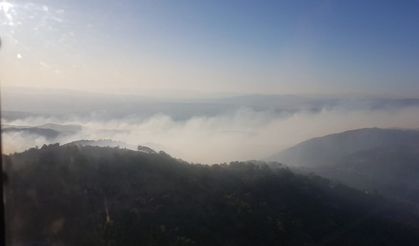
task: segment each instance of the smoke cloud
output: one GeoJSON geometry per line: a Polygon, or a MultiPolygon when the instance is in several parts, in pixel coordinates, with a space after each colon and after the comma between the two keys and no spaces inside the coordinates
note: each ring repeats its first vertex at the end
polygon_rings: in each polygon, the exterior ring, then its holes
{"type": "Polygon", "coordinates": [[[315,112],[303,111],[285,114],[277,114],[271,111],[257,111],[247,108],[241,108],[231,113],[212,116],[197,116],[182,120],[175,120],[168,115],[160,114],[145,118],[127,117],[108,120],[99,120],[92,118],[79,118],[75,117],[66,119],[50,117],[29,117],[8,121],[3,119],[3,124],[17,126],[37,126],[48,123],[81,125],[81,130],[72,134],[64,134],[52,139],[25,132],[3,132],[3,148],[5,153],[19,152],[34,146],[58,142],[62,144],[82,139],[96,140],[103,139],[110,139],[123,142],[132,148],[138,145],[144,145],[157,150],[162,150],[176,157],[193,162],[210,163],[227,162],[235,160],[264,159],[283,149],[310,138],[347,130],[370,127],[391,128],[419,128],[419,106],[390,110],[350,110],[326,109],[315,112]]]}

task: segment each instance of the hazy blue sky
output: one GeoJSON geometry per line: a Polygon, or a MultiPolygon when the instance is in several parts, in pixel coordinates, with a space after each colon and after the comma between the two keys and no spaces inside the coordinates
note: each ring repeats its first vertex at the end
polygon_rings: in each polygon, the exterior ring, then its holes
{"type": "Polygon", "coordinates": [[[4,86],[25,86],[107,91],[138,92],[165,90],[215,92],[253,93],[356,93],[419,96],[419,1],[354,0],[306,1],[252,1],[222,0],[123,1],[86,0],[0,1],[0,33],[3,39],[3,48],[0,54],[0,77],[4,86]]]}

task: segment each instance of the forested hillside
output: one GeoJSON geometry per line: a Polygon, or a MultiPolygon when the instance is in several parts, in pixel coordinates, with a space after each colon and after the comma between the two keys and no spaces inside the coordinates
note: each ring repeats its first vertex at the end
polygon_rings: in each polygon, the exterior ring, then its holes
{"type": "Polygon", "coordinates": [[[419,200],[419,131],[410,129],[391,129],[367,128],[348,131],[307,140],[276,155],[272,159],[280,161],[306,173],[313,172],[326,178],[333,179],[355,188],[379,193],[387,197],[418,204],[419,200]]]}
{"type": "Polygon", "coordinates": [[[419,220],[414,209],[391,203],[377,196],[365,193],[337,184],[316,176],[306,176],[295,174],[279,163],[245,162],[236,162],[211,166],[187,163],[173,158],[165,153],[147,153],[116,148],[73,145],[60,146],[56,144],[8,156],[3,156],[8,177],[8,183],[6,188],[8,240],[11,245],[251,245],[416,245],[419,241],[419,220]]]}

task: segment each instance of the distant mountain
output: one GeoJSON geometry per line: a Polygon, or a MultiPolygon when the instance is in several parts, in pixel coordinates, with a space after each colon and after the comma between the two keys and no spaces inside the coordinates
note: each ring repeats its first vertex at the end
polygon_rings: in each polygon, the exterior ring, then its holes
{"type": "Polygon", "coordinates": [[[55,130],[56,131],[61,133],[59,134],[64,134],[69,135],[74,134],[82,130],[82,128],[80,125],[72,124],[60,124],[52,123],[49,123],[38,126],[38,127],[43,128],[55,130]]]}
{"type": "Polygon", "coordinates": [[[55,139],[59,136],[68,136],[76,133],[82,130],[82,126],[78,125],[56,124],[52,123],[45,124],[36,126],[28,126],[6,125],[2,125],[2,133],[23,133],[43,137],[50,140],[55,139]]]}
{"type": "Polygon", "coordinates": [[[316,112],[327,109],[342,110],[376,110],[403,109],[413,107],[419,107],[419,98],[397,98],[358,96],[347,96],[335,95],[321,96],[307,95],[255,94],[231,96],[195,97],[197,95],[191,97],[164,99],[138,95],[118,95],[90,93],[84,93],[76,91],[60,90],[41,90],[33,88],[20,88],[7,87],[2,92],[2,100],[3,118],[9,120],[21,119],[30,116],[41,116],[45,117],[52,116],[56,118],[66,119],[70,116],[87,117],[94,115],[95,119],[107,120],[124,117],[130,117],[147,118],[159,113],[169,116],[177,120],[184,120],[196,116],[214,116],[234,112],[244,107],[257,111],[268,111],[279,114],[301,112],[316,112]]]}
{"type": "Polygon", "coordinates": [[[164,153],[137,151],[117,148],[86,146],[72,144],[63,146],[56,144],[3,157],[5,168],[9,178],[6,188],[8,239],[10,245],[219,245],[266,245],[416,245],[419,240],[419,218],[415,207],[397,204],[371,194],[364,193],[313,175],[305,176],[293,173],[287,168],[278,164],[273,169],[262,162],[233,162],[228,165],[193,165],[173,158],[164,153]]]}
{"type": "Polygon", "coordinates": [[[60,134],[61,133],[57,131],[52,129],[37,127],[9,127],[5,128],[2,128],[2,133],[21,133],[33,135],[43,137],[47,139],[53,139],[57,138],[60,134]]]}
{"type": "Polygon", "coordinates": [[[325,177],[337,180],[353,187],[375,191],[391,197],[410,201],[419,202],[419,130],[367,128],[343,132],[309,140],[281,152],[271,158],[308,172],[314,172],[325,177]]]}
{"type": "Polygon", "coordinates": [[[243,95],[241,96],[223,98],[219,98],[212,101],[226,104],[241,105],[251,107],[255,107],[274,108],[288,110],[311,110],[315,111],[328,108],[349,109],[362,109],[367,110],[403,108],[408,107],[419,107],[419,98],[389,98],[367,97],[361,97],[325,96],[282,95],[243,95]]]}

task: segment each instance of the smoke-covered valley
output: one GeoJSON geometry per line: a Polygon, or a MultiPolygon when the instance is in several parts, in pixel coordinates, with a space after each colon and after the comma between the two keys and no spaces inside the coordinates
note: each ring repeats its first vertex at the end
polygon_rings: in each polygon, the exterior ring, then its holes
{"type": "Polygon", "coordinates": [[[62,144],[83,139],[94,140],[113,140],[128,148],[134,148],[138,145],[148,146],[156,150],[162,150],[174,156],[190,161],[207,163],[226,162],[236,160],[263,159],[283,149],[310,138],[347,130],[368,127],[395,128],[419,128],[419,99],[408,99],[365,97],[301,96],[279,95],[214,96],[202,97],[198,99],[165,99],[132,95],[105,95],[64,91],[40,91],[28,89],[5,89],[2,96],[3,149],[5,153],[20,152],[31,147],[58,142],[62,144]]]}

